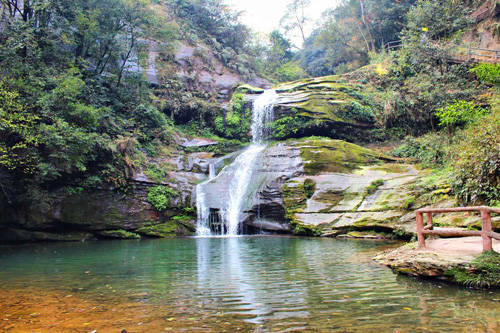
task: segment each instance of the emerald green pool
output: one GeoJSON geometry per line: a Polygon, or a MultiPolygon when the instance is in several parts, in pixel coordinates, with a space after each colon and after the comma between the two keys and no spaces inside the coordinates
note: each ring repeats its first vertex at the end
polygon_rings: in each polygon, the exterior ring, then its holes
{"type": "MultiPolygon", "coordinates": [[[[500,292],[468,290],[442,283],[420,280],[393,274],[390,270],[371,261],[371,257],[377,252],[396,245],[390,242],[278,237],[239,237],[235,238],[187,238],[158,240],[41,244],[7,247],[0,247],[0,290],[55,291],[92,302],[117,305],[121,303],[134,304],[134,309],[145,308],[137,327],[116,326],[117,333],[124,327],[129,332],[145,331],[228,332],[240,331],[247,332],[327,332],[500,332],[500,292]]],[[[94,327],[98,331],[107,319],[105,314],[100,316],[101,322],[94,327]]],[[[4,305],[3,312],[8,313],[10,305],[4,305]]],[[[111,321],[105,326],[115,328],[111,321]]],[[[119,315],[125,317],[131,314],[126,312],[119,315]]]]}

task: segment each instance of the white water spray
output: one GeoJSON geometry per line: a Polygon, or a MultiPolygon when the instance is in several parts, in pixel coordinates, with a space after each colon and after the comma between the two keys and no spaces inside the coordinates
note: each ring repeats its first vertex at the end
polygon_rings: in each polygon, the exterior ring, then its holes
{"type": "MultiPolygon", "coordinates": [[[[256,161],[260,154],[266,148],[265,141],[271,133],[270,124],[273,120],[273,108],[278,95],[275,90],[267,90],[255,100],[253,104],[253,115],[251,127],[252,135],[252,143],[245,151],[244,150],[226,170],[234,170],[230,184],[229,184],[227,205],[220,213],[223,222],[226,230],[225,235],[230,236],[238,235],[243,205],[247,199],[247,194],[255,168],[256,161]]],[[[210,229],[210,208],[206,205],[203,187],[207,182],[197,186],[197,207],[198,211],[197,232],[197,236],[208,236],[211,234],[210,229]]]]}

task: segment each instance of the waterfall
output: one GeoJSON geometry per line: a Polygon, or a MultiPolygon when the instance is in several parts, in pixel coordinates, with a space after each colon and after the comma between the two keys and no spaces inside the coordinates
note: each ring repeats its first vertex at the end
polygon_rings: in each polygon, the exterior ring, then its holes
{"type": "Polygon", "coordinates": [[[206,206],[205,199],[205,194],[203,190],[203,183],[196,186],[196,192],[197,217],[196,232],[198,236],[211,236],[210,223],[210,208],[206,206]]]}
{"type": "MultiPolygon", "coordinates": [[[[241,214],[245,200],[249,199],[247,196],[249,187],[255,168],[256,161],[260,155],[266,148],[265,141],[271,133],[270,123],[273,121],[273,108],[278,95],[275,90],[267,90],[255,100],[253,104],[252,123],[251,122],[252,143],[235,160],[232,164],[220,173],[232,172],[231,179],[227,193],[228,197],[224,206],[220,212],[221,219],[225,226],[225,235],[234,236],[238,234],[241,220],[241,214]]],[[[211,234],[210,229],[210,209],[206,204],[204,189],[204,185],[212,180],[210,180],[197,186],[196,190],[197,198],[198,219],[197,224],[197,235],[202,236],[207,236],[211,234]]],[[[225,199],[221,192],[221,200],[225,199]]]]}
{"type": "Polygon", "coordinates": [[[214,163],[209,163],[209,180],[211,180],[216,177],[216,172],[214,163]]]}

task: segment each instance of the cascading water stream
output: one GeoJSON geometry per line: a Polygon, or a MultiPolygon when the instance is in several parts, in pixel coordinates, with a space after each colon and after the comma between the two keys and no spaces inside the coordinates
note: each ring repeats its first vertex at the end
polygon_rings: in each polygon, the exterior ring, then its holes
{"type": "MultiPolygon", "coordinates": [[[[238,234],[242,211],[244,202],[248,199],[247,194],[252,175],[255,169],[255,163],[259,155],[266,148],[265,141],[270,134],[270,129],[269,125],[273,120],[273,108],[277,98],[277,94],[275,90],[267,90],[255,100],[253,104],[253,112],[251,128],[252,136],[252,143],[246,150],[241,153],[229,167],[230,170],[234,170],[230,184],[229,184],[227,205],[220,213],[222,219],[225,227],[225,235],[230,236],[234,236],[238,234]]],[[[206,205],[205,194],[203,190],[204,186],[210,180],[205,183],[198,185],[196,189],[198,214],[197,231],[197,236],[207,236],[211,235],[210,226],[210,208],[206,205]]],[[[221,233],[224,231],[223,227],[221,233]]]]}

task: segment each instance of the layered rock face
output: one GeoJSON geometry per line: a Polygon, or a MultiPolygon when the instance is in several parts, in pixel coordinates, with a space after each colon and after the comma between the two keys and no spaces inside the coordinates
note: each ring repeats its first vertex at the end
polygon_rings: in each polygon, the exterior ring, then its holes
{"type": "MultiPolygon", "coordinates": [[[[13,207],[4,202],[0,206],[0,242],[51,241],[77,241],[101,238],[135,239],[143,237],[165,237],[181,235],[193,235],[196,217],[186,213],[186,209],[190,208],[194,211],[192,194],[197,184],[207,179],[209,171],[209,161],[215,162],[215,168],[222,168],[226,159],[231,159],[233,154],[217,158],[210,152],[201,152],[187,153],[180,150],[169,153],[167,156],[150,160],[151,164],[161,166],[171,170],[161,180],[155,179],[146,170],[138,169],[130,180],[126,190],[116,190],[112,188],[105,188],[95,191],[72,195],[65,193],[59,193],[48,204],[25,207],[13,207]],[[170,197],[167,208],[159,213],[148,201],[148,194],[151,188],[163,184],[178,194],[170,197]]],[[[182,147],[202,150],[217,143],[208,140],[198,139],[178,138],[178,145],[182,147]]]]}
{"type": "MultiPolygon", "coordinates": [[[[369,136],[369,130],[373,129],[375,120],[372,108],[378,103],[375,99],[376,94],[373,87],[347,77],[348,76],[330,76],[300,80],[281,84],[275,87],[279,97],[275,107],[275,116],[279,123],[286,127],[275,132],[276,137],[281,139],[293,137],[297,138],[317,135],[356,142],[366,140],[369,136]]],[[[247,85],[238,87],[239,92],[245,93],[248,99],[252,100],[256,94],[262,93],[260,89],[247,85]]]]}
{"type": "Polygon", "coordinates": [[[304,172],[299,176],[290,178],[283,184],[282,193],[286,215],[295,233],[322,236],[334,236],[345,235],[352,231],[361,231],[365,230],[393,232],[400,229],[403,234],[407,232],[405,224],[407,211],[403,208],[414,192],[407,188],[415,182],[417,177],[417,171],[411,166],[389,163],[372,151],[340,140],[320,139],[304,139],[288,143],[299,151],[304,165],[304,172]]]}

